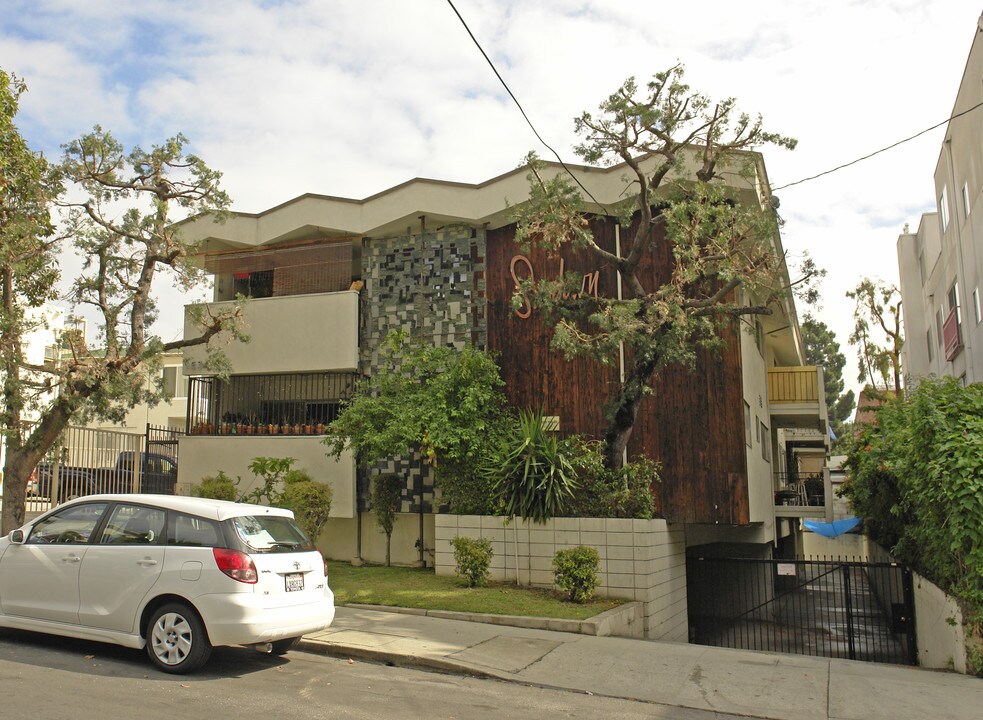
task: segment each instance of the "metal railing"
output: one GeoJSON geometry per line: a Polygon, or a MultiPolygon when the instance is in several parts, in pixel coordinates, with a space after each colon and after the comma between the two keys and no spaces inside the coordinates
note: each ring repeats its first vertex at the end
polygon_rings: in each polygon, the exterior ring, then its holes
{"type": "Polygon", "coordinates": [[[796,472],[790,473],[780,472],[775,474],[775,505],[812,506],[824,506],[826,500],[825,495],[824,476],[823,472],[813,473],[796,472]]]}
{"type": "Polygon", "coordinates": [[[692,557],[687,560],[688,606],[691,640],[697,644],[744,649],[916,665],[912,572],[900,564],[829,560],[824,561],[717,558],[692,557]]]}
{"type": "Polygon", "coordinates": [[[252,435],[283,434],[294,435],[319,434],[336,418],[342,404],[354,391],[358,376],[354,373],[323,372],[311,373],[230,376],[227,380],[204,377],[190,377],[187,427],[190,435],[252,435]]]}

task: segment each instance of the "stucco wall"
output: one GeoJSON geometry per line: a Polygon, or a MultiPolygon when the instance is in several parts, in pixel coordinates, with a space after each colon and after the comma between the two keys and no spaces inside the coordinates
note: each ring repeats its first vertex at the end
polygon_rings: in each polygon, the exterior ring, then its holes
{"type": "Polygon", "coordinates": [[[552,558],[557,550],[583,545],[596,547],[601,557],[599,594],[643,602],[646,638],[686,642],[688,638],[685,541],[681,527],[668,525],[664,520],[558,518],[541,525],[520,520],[506,525],[506,518],[443,514],[435,516],[435,567],[438,575],[455,575],[455,565],[450,541],[454,536],[487,537],[492,541],[493,553],[491,575],[494,580],[515,580],[517,563],[519,578],[524,585],[553,588],[552,558]]]}
{"type": "MultiPolygon", "coordinates": [[[[358,293],[353,291],[252,299],[243,308],[243,329],[251,338],[248,343],[232,342],[222,345],[222,336],[210,345],[224,349],[235,374],[298,372],[331,370],[352,371],[358,369],[358,293]]],[[[186,349],[184,355],[184,373],[189,376],[213,374],[205,368],[206,348],[195,346],[186,349]]],[[[185,315],[185,338],[196,335],[197,331],[189,316],[190,306],[185,315]]],[[[215,311],[229,310],[233,302],[210,304],[215,311]]]]}
{"type": "MultiPolygon", "coordinates": [[[[349,562],[355,560],[373,564],[385,564],[386,536],[377,523],[373,513],[364,511],[361,515],[361,551],[358,544],[358,522],[356,518],[329,520],[318,542],[319,549],[329,559],[349,562]]],[[[399,513],[396,518],[391,545],[391,561],[392,565],[415,566],[419,564],[420,556],[416,544],[420,534],[420,516],[416,513],[399,513]]],[[[428,568],[433,566],[434,515],[423,514],[425,558],[428,568]]]]}
{"type": "Polygon", "coordinates": [[[295,458],[294,468],[307,470],[315,480],[329,484],[333,490],[331,518],[353,518],[355,511],[355,466],[353,457],[347,452],[337,461],[327,456],[325,447],[317,437],[222,436],[189,436],[179,439],[179,468],[177,493],[189,495],[191,486],[207,476],[215,476],[221,469],[233,479],[241,477],[240,492],[247,492],[258,484],[248,467],[255,457],[295,458]]]}

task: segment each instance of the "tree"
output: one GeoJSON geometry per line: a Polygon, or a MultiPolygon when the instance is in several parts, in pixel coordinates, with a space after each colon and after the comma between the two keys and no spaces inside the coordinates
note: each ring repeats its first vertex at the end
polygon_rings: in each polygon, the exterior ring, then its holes
{"type": "MultiPolygon", "coordinates": [[[[62,203],[75,250],[84,259],[81,272],[71,285],[70,299],[97,314],[99,328],[98,347],[87,347],[83,337],[66,333],[60,363],[29,369],[44,374],[56,397],[40,410],[39,420],[29,431],[19,418],[9,432],[20,433],[24,441],[8,448],[4,477],[3,533],[23,523],[27,476],[70,423],[89,414],[115,419],[139,401],[155,402],[160,396],[159,389],[145,387],[144,372],[157,366],[161,353],[204,344],[225,329],[237,340],[245,337],[238,331],[239,306],[213,315],[202,306],[192,318],[200,333],[184,339],[165,343],[151,332],[158,313],[152,292],[157,278],[165,271],[185,291],[204,281],[203,272],[191,261],[198,249],[181,237],[177,214],[215,213],[221,216],[230,200],[219,186],[220,175],[196,156],[185,152],[186,139],[180,134],[146,152],[138,147],[127,154],[113,136],[97,126],[92,132],[65,146],[60,174],[79,188],[85,199],[62,203]]],[[[22,382],[4,398],[8,406],[18,404],[26,389],[22,382]]],[[[224,356],[212,348],[209,354],[213,369],[225,368],[224,356]]]]}
{"type": "Polygon", "coordinates": [[[384,473],[374,477],[372,482],[371,499],[372,508],[379,526],[386,535],[386,567],[391,566],[391,539],[405,483],[401,477],[391,473],[384,473]]]}
{"type": "Polygon", "coordinates": [[[822,365],[824,370],[825,395],[829,422],[835,435],[841,437],[843,430],[843,424],[850,416],[855,405],[855,396],[852,390],[844,392],[845,384],[842,375],[846,360],[832,330],[824,323],[807,314],[801,324],[806,360],[810,365],[822,365]]]}
{"type": "Polygon", "coordinates": [[[497,446],[507,414],[499,369],[489,355],[473,348],[455,349],[410,342],[405,333],[396,332],[387,337],[381,349],[385,369],[361,381],[353,399],[343,407],[336,420],[330,425],[324,442],[336,458],[347,448],[353,449],[359,462],[367,463],[419,451],[425,463],[434,468],[445,499],[456,509],[487,505],[489,501],[486,484],[480,477],[480,467],[490,447],[497,446]]]}
{"type": "Polygon", "coordinates": [[[845,295],[855,301],[855,328],[849,339],[850,344],[858,346],[860,357],[858,380],[876,390],[893,392],[897,396],[901,391],[900,355],[904,342],[901,330],[901,297],[895,286],[864,277],[853,291],[848,291],[845,295]],[[876,342],[872,336],[872,326],[880,329],[884,336],[883,344],[876,342]]]}
{"type": "Polygon", "coordinates": [[[607,427],[604,436],[606,466],[620,468],[641,402],[651,391],[653,380],[662,368],[675,364],[693,365],[699,347],[721,347],[721,330],[742,316],[771,313],[770,302],[787,289],[784,259],[776,255],[773,239],[778,231],[778,218],[772,207],[746,202],[735,187],[721,182],[722,173],[749,173],[758,156],[749,150],[767,143],[793,149],[795,140],[763,130],[762,120],[737,112],[734,98],[715,103],[684,85],[681,66],[657,74],[643,90],[632,77],[600,105],[599,116],[584,112],[574,123],[583,140],[575,152],[589,164],[624,162],[628,169],[627,200],[606,212],[615,216],[622,228],[620,255],[603,248],[592,233],[583,196],[563,175],[548,177],[542,164],[530,155],[530,201],[516,208],[517,242],[556,251],[565,246],[586,249],[597,262],[612,268],[620,275],[625,297],[593,297],[579,291],[584,278],[573,273],[558,281],[526,281],[519,286],[514,304],[528,298],[554,328],[553,345],[569,356],[582,356],[610,364],[623,347],[627,360],[623,379],[606,406],[607,427]],[[647,258],[667,258],[669,266],[656,273],[644,273],[647,258]]]}
{"type": "MultiPolygon", "coordinates": [[[[27,90],[24,82],[0,69],[0,373],[3,381],[0,414],[5,447],[4,517],[11,513],[23,520],[23,491],[17,494],[16,459],[24,443],[24,417],[32,415],[50,391],[50,384],[45,382],[40,369],[27,367],[22,348],[24,336],[45,324],[45,316],[37,310],[55,298],[58,273],[55,257],[59,241],[51,217],[51,202],[62,191],[56,172],[42,155],[31,150],[14,123],[21,95],[27,90]]],[[[12,528],[4,521],[3,533],[12,528]]]]}

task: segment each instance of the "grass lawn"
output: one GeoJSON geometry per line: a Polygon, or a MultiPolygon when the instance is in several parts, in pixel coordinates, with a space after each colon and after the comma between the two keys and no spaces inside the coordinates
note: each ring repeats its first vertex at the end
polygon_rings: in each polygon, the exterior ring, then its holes
{"type": "Polygon", "coordinates": [[[595,598],[592,603],[578,604],[567,601],[564,595],[553,591],[520,587],[505,583],[494,583],[478,588],[467,588],[463,580],[455,577],[438,577],[432,569],[425,569],[368,565],[356,567],[344,562],[330,561],[329,566],[329,584],[334,593],[336,605],[355,603],[426,609],[582,620],[618,606],[626,601],[612,598],[595,598]]]}

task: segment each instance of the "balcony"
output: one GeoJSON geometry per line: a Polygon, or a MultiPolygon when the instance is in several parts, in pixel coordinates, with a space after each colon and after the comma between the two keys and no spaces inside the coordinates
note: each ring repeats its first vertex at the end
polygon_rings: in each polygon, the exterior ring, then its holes
{"type": "Polygon", "coordinates": [[[768,372],[768,398],[774,427],[785,427],[813,428],[822,433],[826,433],[827,415],[822,368],[813,366],[769,368],[768,372]]]}
{"type": "Polygon", "coordinates": [[[225,380],[206,377],[189,378],[189,391],[187,426],[189,435],[261,436],[266,435],[321,435],[326,426],[336,418],[341,403],[350,397],[355,387],[357,375],[353,373],[311,373],[248,375],[234,375],[225,380]]]}
{"type": "Polygon", "coordinates": [[[799,473],[775,473],[775,517],[805,517],[831,520],[831,503],[827,503],[827,499],[832,491],[827,472],[799,473]]]}
{"type": "Polygon", "coordinates": [[[947,361],[951,361],[963,348],[963,343],[961,335],[961,325],[959,315],[959,308],[953,307],[949,312],[943,324],[943,341],[945,356],[947,361]]]}
{"type": "MultiPolygon", "coordinates": [[[[221,347],[230,359],[233,374],[282,373],[320,371],[355,371],[358,367],[358,306],[359,296],[357,290],[326,293],[270,297],[249,300],[243,308],[244,331],[251,338],[249,343],[232,342],[221,347]]],[[[184,374],[188,376],[212,375],[205,365],[206,351],[204,347],[196,346],[184,350],[184,374]]],[[[197,335],[190,317],[192,305],[185,309],[185,338],[197,335]]],[[[209,310],[214,312],[232,308],[232,302],[209,303],[209,310]]]]}

